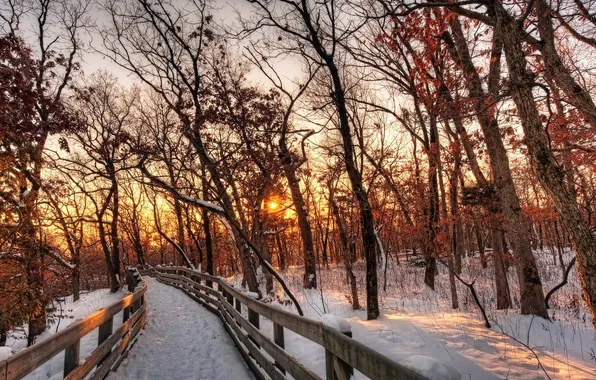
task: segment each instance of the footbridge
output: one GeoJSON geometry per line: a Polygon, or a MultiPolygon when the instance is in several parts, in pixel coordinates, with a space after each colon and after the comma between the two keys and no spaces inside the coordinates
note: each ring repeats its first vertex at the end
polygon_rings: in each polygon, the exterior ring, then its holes
{"type": "Polygon", "coordinates": [[[135,268],[127,269],[127,283],[130,293],[119,301],[73,324],[51,337],[0,362],[0,380],[10,380],[28,378],[32,371],[58,355],[63,355],[63,379],[190,379],[229,380],[242,379],[275,380],[294,379],[315,380],[324,378],[332,380],[364,379],[423,380],[423,376],[353,339],[349,335],[317,321],[300,316],[255,299],[235,288],[223,279],[181,267],[150,267],[140,271],[135,268]],[[319,346],[325,357],[325,374],[314,372],[307,362],[301,362],[287,352],[285,334],[288,330],[299,337],[319,346]],[[97,330],[97,347],[85,357],[80,356],[81,339],[97,330]],[[266,330],[261,328],[262,323],[273,327],[266,330]]]}

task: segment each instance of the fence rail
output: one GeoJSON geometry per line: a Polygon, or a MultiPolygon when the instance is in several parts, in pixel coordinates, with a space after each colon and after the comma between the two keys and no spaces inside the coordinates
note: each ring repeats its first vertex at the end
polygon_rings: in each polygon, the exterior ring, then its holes
{"type": "Polygon", "coordinates": [[[146,308],[144,297],[147,287],[140,274],[136,269],[128,269],[127,274],[127,280],[128,288],[132,293],[109,306],[71,325],[45,340],[28,348],[5,360],[0,362],[0,380],[13,380],[22,378],[61,352],[65,350],[63,378],[68,379],[83,379],[96,368],[90,379],[103,379],[111,369],[117,367],[126,355],[130,344],[144,325],[146,316],[146,308]],[[96,328],[99,328],[98,341],[98,347],[80,364],[80,340],[96,328]],[[123,310],[123,323],[117,330],[113,332],[113,317],[123,310]]]}
{"type": "Polygon", "coordinates": [[[410,369],[401,365],[367,346],[317,321],[306,318],[266,304],[247,296],[219,278],[180,267],[151,267],[149,273],[161,282],[178,287],[196,301],[202,304],[218,315],[254,374],[260,379],[267,379],[248,356],[252,357],[271,379],[276,380],[286,379],[286,373],[297,379],[315,380],[321,378],[285,351],[284,329],[288,329],[301,336],[324,347],[326,355],[326,378],[332,380],[349,380],[354,368],[371,379],[388,380],[425,380],[426,378],[410,369]],[[273,339],[262,333],[259,329],[261,316],[273,322],[273,339]],[[247,308],[247,319],[242,315],[242,304],[247,308]]]}

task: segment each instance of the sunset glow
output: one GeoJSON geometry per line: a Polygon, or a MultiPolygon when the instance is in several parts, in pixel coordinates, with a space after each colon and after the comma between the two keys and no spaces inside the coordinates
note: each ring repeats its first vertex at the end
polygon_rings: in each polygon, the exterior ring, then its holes
{"type": "MultiPolygon", "coordinates": [[[[220,290],[252,310],[252,297],[299,315],[341,327],[340,317],[355,321],[354,340],[375,336],[384,342],[362,341],[383,354],[396,354],[404,366],[447,369],[445,380],[504,378],[531,380],[537,378],[595,379],[596,315],[596,143],[596,0],[548,1],[414,0],[162,0],[4,0],[0,10],[0,343],[0,369],[16,377],[3,353],[16,354],[65,317],[54,303],[108,288],[117,297],[134,267],[152,277],[160,267],[163,275],[203,300],[225,301],[220,290]],[[228,278],[241,295],[202,285],[228,278]],[[184,272],[195,282],[173,281],[184,272]],[[437,335],[437,343],[423,329],[437,335]]],[[[350,378],[349,370],[375,380],[393,372],[333,349],[343,341],[325,348],[335,364],[330,378],[350,378]]],[[[253,368],[302,379],[294,361],[282,360],[259,343],[264,355],[253,368]]],[[[257,326],[258,314],[279,322],[274,347],[283,347],[283,323],[257,307],[245,323],[220,308],[237,326],[257,326]]],[[[332,369],[309,349],[292,348],[287,352],[306,352],[296,360],[317,375],[332,369]]],[[[161,311],[140,316],[136,302],[126,326],[152,325],[161,311]]],[[[72,345],[67,352],[59,374],[35,370],[56,379],[79,364],[72,345]]],[[[196,327],[178,315],[163,319],[177,326],[196,327]]],[[[177,363],[197,364],[185,357],[192,349],[173,355],[177,363]]],[[[189,378],[166,372],[149,378],[189,378]]],[[[159,304],[150,285],[145,301],[159,304]]]]}

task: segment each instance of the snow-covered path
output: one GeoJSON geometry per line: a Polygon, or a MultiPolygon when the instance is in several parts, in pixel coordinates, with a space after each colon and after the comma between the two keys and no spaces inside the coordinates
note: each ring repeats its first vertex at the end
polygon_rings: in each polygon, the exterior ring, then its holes
{"type": "Polygon", "coordinates": [[[178,289],[160,283],[152,278],[145,278],[148,285],[147,298],[147,324],[138,340],[116,372],[107,378],[111,380],[128,379],[182,379],[244,380],[254,378],[218,318],[178,289]]]}

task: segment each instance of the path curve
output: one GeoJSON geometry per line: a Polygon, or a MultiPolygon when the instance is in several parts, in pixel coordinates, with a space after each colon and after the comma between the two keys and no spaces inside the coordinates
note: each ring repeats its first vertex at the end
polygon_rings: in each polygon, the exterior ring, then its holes
{"type": "Polygon", "coordinates": [[[179,380],[192,379],[233,380],[254,379],[247,366],[218,317],[194,301],[180,290],[146,277],[148,288],[146,295],[147,303],[147,325],[126,358],[115,373],[111,373],[108,379],[112,380],[137,379],[174,379],[179,380]]]}

